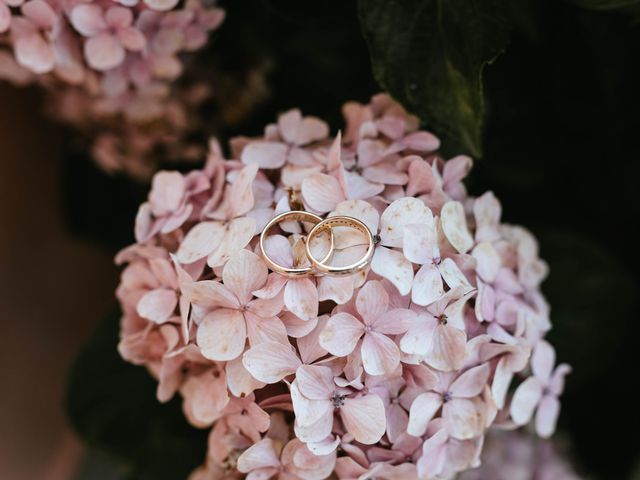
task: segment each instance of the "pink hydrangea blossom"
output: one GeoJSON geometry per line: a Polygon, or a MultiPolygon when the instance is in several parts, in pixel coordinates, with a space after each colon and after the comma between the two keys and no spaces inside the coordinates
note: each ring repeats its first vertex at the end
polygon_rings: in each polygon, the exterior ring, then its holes
{"type": "MultiPolygon", "coordinates": [[[[538,288],[547,270],[534,238],[525,228],[501,223],[501,205],[491,192],[472,198],[461,183],[471,167],[469,157],[440,158],[438,141],[387,95],[376,95],[368,105],[347,104],[345,135],[330,136],[326,123],[295,110],[283,113],[261,138],[242,137],[232,141],[232,159],[224,160],[218,142],[212,141],[206,167],[189,173],[159,172],[136,219],[136,244],[122,251],[116,260],[125,266],[117,293],[122,306],[120,353],[130,362],[143,365],[158,379],[158,400],[165,401],[179,393],[186,419],[199,428],[211,428],[206,463],[192,474],[193,479],[225,478],[340,479],[366,478],[445,479],[481,466],[485,441],[499,429],[515,429],[532,421],[539,436],[548,437],[555,428],[567,365],[555,366],[555,350],[544,338],[550,327],[549,308],[538,288]],[[258,250],[259,235],[270,217],[293,208],[305,208],[325,216],[347,215],[361,220],[377,238],[371,264],[361,272],[346,277],[316,276],[290,278],[270,270],[258,250]]],[[[286,267],[309,265],[304,245],[307,226],[286,222],[274,228],[265,241],[267,254],[286,267]]],[[[354,262],[365,250],[361,233],[340,227],[333,230],[335,251],[329,262],[354,262]]]]}
{"type": "MultiPolygon", "coordinates": [[[[224,20],[224,11],[211,2],[192,0],[180,2],[169,0],[107,2],[103,0],[72,1],[38,0],[0,0],[0,79],[23,85],[31,83],[40,85],[46,92],[51,115],[58,120],[71,123],[75,128],[89,137],[97,162],[108,171],[124,170],[139,178],[149,177],[153,170],[142,163],[160,145],[171,145],[186,137],[193,122],[194,104],[200,105],[212,95],[207,86],[193,78],[176,88],[174,81],[182,74],[185,55],[203,47],[207,42],[210,32],[218,28],[224,20]]],[[[204,149],[191,146],[197,151],[192,154],[181,150],[180,158],[194,158],[199,161],[204,149]]]]}

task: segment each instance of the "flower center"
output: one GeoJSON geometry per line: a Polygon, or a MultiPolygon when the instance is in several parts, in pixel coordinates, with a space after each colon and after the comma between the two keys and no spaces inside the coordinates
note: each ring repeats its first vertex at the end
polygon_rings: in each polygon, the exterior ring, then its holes
{"type": "Polygon", "coordinates": [[[344,403],[345,395],[342,395],[336,392],[335,391],[332,398],[332,402],[334,406],[334,408],[338,408],[342,406],[344,403]]]}
{"type": "Polygon", "coordinates": [[[443,402],[445,403],[452,399],[452,396],[450,392],[445,392],[442,396],[443,402]]]}
{"type": "Polygon", "coordinates": [[[442,314],[438,316],[433,317],[436,318],[441,325],[447,325],[448,321],[448,319],[446,315],[444,314],[442,314]]]}

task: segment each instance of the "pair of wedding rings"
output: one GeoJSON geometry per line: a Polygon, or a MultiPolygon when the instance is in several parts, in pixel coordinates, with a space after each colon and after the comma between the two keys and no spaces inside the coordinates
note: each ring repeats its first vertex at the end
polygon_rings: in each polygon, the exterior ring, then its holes
{"type": "Polygon", "coordinates": [[[300,210],[296,210],[283,213],[276,216],[266,225],[260,237],[260,250],[265,261],[272,270],[288,277],[297,277],[313,275],[330,275],[334,276],[349,275],[362,271],[370,262],[374,252],[375,241],[374,237],[366,225],[358,219],[347,216],[335,216],[324,219],[312,213],[300,210]],[[265,249],[265,241],[270,230],[280,223],[289,221],[305,222],[314,225],[306,236],[305,245],[306,255],[309,261],[309,265],[300,267],[289,267],[278,264],[269,257],[265,249]],[[363,256],[355,262],[342,266],[333,266],[328,263],[332,258],[335,251],[335,239],[333,229],[337,227],[346,227],[354,229],[362,233],[366,239],[367,247],[363,256]],[[312,242],[325,232],[329,232],[330,241],[329,250],[323,258],[319,260],[312,253],[312,242]]]}

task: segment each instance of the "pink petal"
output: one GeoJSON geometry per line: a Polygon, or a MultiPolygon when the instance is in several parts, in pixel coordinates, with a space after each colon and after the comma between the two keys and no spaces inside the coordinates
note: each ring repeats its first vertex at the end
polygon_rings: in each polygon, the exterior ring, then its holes
{"type": "Polygon", "coordinates": [[[543,438],[549,438],[555,431],[560,409],[560,402],[554,395],[545,395],[541,401],[536,414],[535,423],[536,433],[543,438]]]}
{"type": "Polygon", "coordinates": [[[334,422],[333,407],[332,403],[327,400],[318,401],[308,400],[306,402],[320,404],[326,409],[322,415],[318,418],[316,422],[306,425],[300,423],[298,414],[296,410],[296,418],[294,426],[294,432],[297,438],[306,443],[319,443],[323,441],[331,434],[334,422]]]}
{"type": "Polygon", "coordinates": [[[441,474],[445,471],[449,462],[446,448],[448,436],[445,428],[443,428],[427,439],[423,445],[423,454],[419,459],[417,465],[417,472],[421,478],[442,478],[441,474]]]}
{"type": "Polygon", "coordinates": [[[345,456],[343,457],[339,457],[336,461],[335,472],[339,479],[344,479],[353,479],[365,478],[369,471],[350,457],[345,456]]]}
{"type": "Polygon", "coordinates": [[[313,331],[317,324],[317,319],[305,320],[300,319],[299,317],[290,312],[284,312],[280,317],[280,318],[286,329],[288,336],[295,338],[301,338],[307,336],[312,331],[313,331]]]}
{"type": "Polygon", "coordinates": [[[307,167],[294,165],[290,163],[281,168],[281,181],[285,186],[294,187],[298,187],[302,183],[303,179],[313,174],[321,173],[322,169],[321,165],[316,165],[307,167]]]}
{"type": "Polygon", "coordinates": [[[118,29],[117,36],[122,45],[128,50],[133,51],[140,51],[145,49],[146,45],[146,38],[142,32],[136,28],[132,27],[118,29]]]}
{"type": "Polygon", "coordinates": [[[405,333],[416,320],[416,313],[408,309],[400,308],[398,309],[389,310],[380,316],[370,325],[374,331],[389,335],[396,335],[405,333]]]}
{"type": "Polygon", "coordinates": [[[422,157],[415,156],[408,157],[413,159],[409,165],[408,170],[409,179],[406,190],[406,195],[412,197],[419,194],[432,192],[438,184],[436,177],[434,175],[432,168],[422,157]]]}
{"type": "Polygon", "coordinates": [[[396,165],[385,162],[374,166],[368,167],[362,172],[362,177],[371,182],[389,185],[405,185],[408,181],[408,177],[407,173],[398,170],[396,165]]]}
{"type": "Polygon", "coordinates": [[[132,24],[133,20],[133,14],[131,9],[123,7],[111,7],[106,11],[105,18],[106,21],[110,27],[116,29],[120,29],[128,27],[132,24]]]}
{"type": "Polygon", "coordinates": [[[271,341],[268,341],[263,343],[253,346],[243,354],[243,366],[250,372],[253,377],[262,382],[269,384],[275,383],[280,381],[287,376],[293,374],[301,363],[291,346],[271,341]]]}
{"type": "Polygon", "coordinates": [[[251,471],[268,467],[279,467],[280,463],[275,444],[273,440],[269,438],[264,438],[244,451],[237,460],[237,467],[239,472],[244,473],[252,472],[251,471]]]}
{"type": "Polygon", "coordinates": [[[508,358],[505,356],[498,361],[494,375],[493,381],[491,386],[491,390],[496,406],[500,409],[504,408],[505,403],[508,390],[513,378],[514,374],[512,370],[509,366],[508,358]]]}
{"type": "MultiPolygon", "coordinates": [[[[367,180],[362,176],[354,172],[345,172],[346,190],[348,193],[348,198],[353,199],[362,199],[360,200],[370,199],[383,192],[385,188],[385,184],[371,182],[367,180]]],[[[345,191],[344,186],[342,191],[345,191]]]]}
{"type": "Polygon", "coordinates": [[[288,278],[276,273],[270,273],[268,276],[267,282],[263,288],[254,291],[253,293],[257,298],[267,299],[276,297],[282,290],[288,281],[288,278]]]}
{"type": "Polygon", "coordinates": [[[144,3],[148,6],[153,10],[160,11],[167,11],[172,9],[178,4],[179,0],[144,0],[144,3]]]}
{"type": "Polygon", "coordinates": [[[429,351],[429,341],[434,334],[434,331],[437,325],[437,320],[422,314],[416,320],[414,324],[406,333],[402,338],[400,342],[400,347],[404,353],[423,356],[429,351]]]}
{"type": "Polygon", "coordinates": [[[235,217],[243,215],[253,208],[254,204],[254,199],[252,187],[258,171],[258,166],[254,164],[243,167],[233,183],[229,191],[228,197],[230,206],[229,213],[230,217],[235,217]]]}
{"type": "MultiPolygon", "coordinates": [[[[313,166],[317,166],[316,161],[314,157],[310,151],[305,150],[301,148],[293,147],[291,146],[287,156],[288,164],[300,167],[304,166],[309,167],[313,166]]],[[[321,167],[320,169],[317,171],[321,171],[321,167]]]]}
{"type": "MultiPolygon", "coordinates": [[[[313,432],[317,434],[313,436],[316,439],[310,441],[322,441],[330,434],[333,421],[333,412],[334,408],[332,403],[329,399],[315,400],[309,399],[301,394],[297,385],[297,380],[290,385],[290,390],[297,426],[306,427],[310,427],[319,423],[326,428],[326,423],[328,419],[323,419],[323,417],[329,417],[330,421],[329,429],[326,433],[322,432],[313,432]]],[[[306,441],[302,437],[301,440],[306,441]]]]}
{"type": "Polygon", "coordinates": [[[272,235],[264,239],[264,250],[271,260],[284,267],[293,267],[293,250],[287,238],[281,235],[272,235]]]}
{"type": "Polygon", "coordinates": [[[324,366],[312,365],[302,365],[297,369],[296,376],[296,383],[300,392],[307,398],[313,400],[326,400],[331,398],[336,387],[334,381],[334,375],[330,368],[324,366]]]}
{"type": "Polygon", "coordinates": [[[241,305],[246,305],[253,297],[253,291],[262,287],[266,282],[268,274],[267,267],[259,256],[247,250],[240,250],[238,253],[229,259],[224,268],[222,276],[224,285],[235,294],[241,305]]]}
{"type": "Polygon", "coordinates": [[[473,289],[472,288],[463,272],[461,270],[459,266],[450,258],[446,258],[439,264],[438,268],[442,277],[448,286],[452,289],[460,286],[467,287],[463,290],[467,292],[473,289]]]}
{"type": "Polygon", "coordinates": [[[477,396],[485,389],[491,370],[489,364],[487,363],[471,368],[458,377],[450,386],[449,391],[454,397],[469,398],[477,396]]]}
{"type": "Polygon", "coordinates": [[[15,53],[17,62],[22,66],[37,74],[44,74],[49,72],[55,67],[55,58],[53,50],[50,44],[44,40],[40,34],[36,33],[20,35],[15,41],[15,53]]]}
{"type": "Polygon", "coordinates": [[[58,16],[50,4],[43,0],[31,0],[24,3],[21,8],[22,14],[34,24],[38,27],[42,29],[52,28],[58,20],[58,16]]]}
{"type": "Polygon", "coordinates": [[[308,278],[302,278],[300,279],[290,279],[284,289],[284,302],[287,309],[303,320],[309,320],[317,317],[319,304],[318,299],[318,292],[313,281],[308,278]]]}
{"type": "Polygon", "coordinates": [[[249,302],[246,306],[247,311],[264,318],[275,317],[281,313],[283,309],[283,302],[281,294],[269,299],[255,299],[249,302]]]}
{"type": "Polygon", "coordinates": [[[454,398],[449,401],[444,403],[442,415],[447,427],[448,433],[453,437],[460,440],[469,439],[479,435],[482,431],[484,426],[483,423],[484,416],[477,410],[483,406],[482,402],[475,403],[472,400],[464,398],[454,398]]]}
{"type": "Polygon", "coordinates": [[[553,394],[557,396],[561,394],[564,390],[565,376],[570,373],[572,369],[569,365],[565,364],[560,364],[556,369],[553,374],[549,383],[548,388],[553,394]]]}
{"type": "Polygon", "coordinates": [[[483,280],[489,283],[493,283],[495,280],[502,265],[500,256],[492,244],[488,242],[481,242],[472,250],[472,256],[476,259],[477,263],[476,271],[483,280]]]}
{"type": "Polygon", "coordinates": [[[386,312],[388,308],[389,298],[387,292],[380,282],[374,280],[366,283],[359,291],[356,300],[356,309],[366,324],[370,325],[374,323],[376,319],[386,312]]]}
{"type": "Polygon", "coordinates": [[[434,222],[427,223],[406,225],[404,228],[403,243],[403,252],[407,259],[414,263],[424,265],[440,258],[440,254],[437,235],[434,222]]]}
{"type": "Polygon", "coordinates": [[[271,341],[284,344],[288,343],[287,334],[285,327],[281,320],[277,317],[264,318],[256,315],[249,311],[245,311],[245,317],[247,329],[247,334],[251,346],[257,345],[264,342],[271,341]]]}
{"type": "Polygon", "coordinates": [[[474,216],[476,220],[476,241],[482,241],[486,240],[491,241],[495,240],[499,237],[498,226],[502,212],[501,205],[492,192],[488,192],[475,200],[473,207],[474,216]]]}
{"type": "Polygon", "coordinates": [[[425,434],[428,424],[435,415],[442,405],[442,397],[438,394],[433,392],[421,393],[416,397],[411,405],[409,416],[409,420],[407,428],[407,433],[414,436],[420,437],[425,434]]]}
{"type": "Polygon", "coordinates": [[[432,263],[427,263],[418,270],[413,281],[411,296],[412,300],[415,304],[424,306],[429,305],[439,299],[444,293],[444,288],[440,272],[436,266],[432,263]]]}
{"type": "Polygon", "coordinates": [[[363,139],[358,143],[357,150],[358,165],[362,168],[367,168],[377,163],[382,160],[386,149],[385,143],[380,140],[368,139],[363,139]]]}
{"type": "Polygon", "coordinates": [[[431,152],[440,149],[440,140],[434,135],[426,131],[417,131],[419,132],[411,133],[398,142],[405,148],[411,150],[422,152],[431,152]]]}
{"type": "Polygon", "coordinates": [[[242,162],[246,164],[257,164],[260,168],[269,169],[278,169],[285,165],[287,158],[287,153],[289,148],[286,144],[279,142],[258,141],[247,144],[242,151],[241,158],[242,162]]]}
{"type": "Polygon", "coordinates": [[[246,330],[245,321],[242,313],[236,310],[223,309],[219,309],[208,314],[199,326],[197,332],[197,343],[205,357],[212,360],[222,361],[231,360],[239,356],[242,352],[244,348],[246,337],[246,330]]]}
{"type": "Polygon", "coordinates": [[[233,256],[244,249],[255,235],[256,231],[256,222],[253,218],[245,217],[232,219],[226,227],[226,231],[220,242],[207,259],[207,264],[213,268],[223,265],[233,256]]]}
{"type": "MultiPolygon", "coordinates": [[[[447,318],[447,326],[461,330],[465,330],[465,307],[467,302],[476,292],[470,292],[458,298],[447,306],[444,311],[447,318]]],[[[458,293],[451,298],[456,298],[464,290],[459,287],[454,290],[450,290],[446,293],[456,292],[458,293]]]]}
{"type": "Polygon", "coordinates": [[[425,362],[430,366],[439,370],[448,371],[457,370],[463,365],[465,356],[466,335],[465,332],[453,327],[446,325],[437,325],[430,340],[429,346],[425,358],[425,362]]]}
{"type": "Polygon", "coordinates": [[[287,112],[279,116],[278,121],[278,125],[281,133],[286,142],[295,145],[305,145],[317,140],[321,140],[327,137],[329,133],[328,125],[323,121],[315,117],[305,117],[303,118],[299,110],[295,109],[287,112]]]}
{"type": "Polygon", "coordinates": [[[228,396],[225,391],[221,389],[217,382],[213,382],[201,377],[191,377],[182,385],[181,392],[184,399],[183,406],[186,415],[190,423],[194,424],[200,427],[210,426],[220,415],[222,410],[228,401],[228,396]],[[216,396],[221,398],[213,400],[216,396]]]}
{"type": "Polygon", "coordinates": [[[99,71],[106,71],[121,65],[125,58],[125,51],[118,39],[110,34],[105,33],[101,33],[86,40],[84,47],[85,57],[89,65],[93,68],[99,71]]]}
{"type": "Polygon", "coordinates": [[[178,300],[178,296],[174,290],[166,289],[157,289],[148,292],[141,298],[137,305],[137,311],[140,316],[161,325],[173,316],[178,300]]]}
{"type": "Polygon", "coordinates": [[[453,201],[449,201],[442,207],[441,214],[441,218],[442,228],[446,237],[451,245],[460,253],[466,253],[473,245],[474,241],[468,229],[463,205],[459,202],[453,201]]]}
{"type": "Polygon", "coordinates": [[[555,351],[551,345],[545,340],[540,340],[533,349],[531,360],[531,366],[533,373],[541,382],[544,385],[548,384],[550,379],[555,362],[555,351]]]}
{"type": "Polygon", "coordinates": [[[177,251],[176,256],[180,263],[185,264],[189,264],[207,256],[220,244],[225,234],[225,230],[223,226],[220,222],[201,222],[193,227],[187,234],[177,251]]]}
{"type": "Polygon", "coordinates": [[[217,281],[209,280],[184,284],[182,287],[183,294],[187,297],[191,303],[207,308],[215,308],[220,307],[232,309],[238,309],[240,305],[237,298],[233,294],[226,286],[217,281]]]}
{"type": "Polygon", "coordinates": [[[333,355],[343,357],[351,353],[354,349],[359,339],[362,335],[364,331],[364,325],[353,316],[347,313],[337,313],[331,317],[322,331],[319,338],[319,342],[321,346],[333,355]]]}
{"type": "Polygon", "coordinates": [[[386,415],[387,435],[392,443],[394,443],[406,432],[409,418],[407,413],[399,404],[392,404],[387,407],[386,415]]]}
{"type": "Polygon", "coordinates": [[[318,284],[317,288],[319,301],[331,300],[339,304],[343,304],[347,302],[352,298],[354,290],[354,279],[352,276],[342,277],[338,277],[324,276],[317,279],[318,284]]]}
{"type": "Polygon", "coordinates": [[[439,379],[435,372],[424,364],[412,365],[405,364],[403,367],[403,374],[410,385],[414,385],[423,390],[431,390],[437,386],[439,379]]]}
{"type": "Polygon", "coordinates": [[[418,224],[433,225],[433,216],[430,210],[420,199],[406,197],[395,201],[385,209],[381,217],[380,226],[380,234],[382,242],[385,246],[396,247],[403,247],[404,226],[418,224]]]}
{"type": "Polygon", "coordinates": [[[244,397],[250,394],[255,390],[264,387],[264,383],[257,380],[245,369],[240,356],[235,359],[226,363],[225,369],[227,384],[229,391],[235,396],[239,398],[244,397]]]}
{"type": "Polygon", "coordinates": [[[388,337],[377,332],[371,331],[364,335],[361,352],[363,365],[366,372],[371,375],[381,375],[390,373],[398,367],[400,360],[400,353],[396,344],[388,337]]]}
{"type": "Polygon", "coordinates": [[[479,322],[487,321],[491,321],[494,319],[494,315],[496,299],[495,291],[492,287],[485,284],[479,278],[477,282],[478,292],[475,304],[475,311],[476,317],[479,322]]]}
{"type": "Polygon", "coordinates": [[[11,12],[7,5],[3,2],[0,2],[0,33],[3,33],[9,29],[11,22],[12,17],[11,12]]]}
{"type": "Polygon", "coordinates": [[[92,4],[80,4],[72,9],[70,17],[70,20],[74,28],[83,35],[89,37],[94,36],[104,31],[107,27],[103,17],[102,9],[98,5],[92,4]]]}
{"type": "Polygon", "coordinates": [[[410,261],[406,259],[402,252],[378,246],[375,251],[371,264],[371,268],[375,273],[388,280],[394,285],[402,296],[407,295],[411,290],[413,278],[413,267],[410,261]]]}
{"type": "Polygon", "coordinates": [[[334,177],[324,174],[313,174],[303,180],[301,187],[302,194],[305,204],[315,211],[323,213],[328,212],[334,209],[336,205],[345,199],[345,195],[338,181],[334,177]]]}
{"type": "Polygon", "coordinates": [[[366,445],[370,445],[378,442],[385,432],[386,428],[386,419],[384,405],[381,399],[376,395],[371,394],[361,397],[352,399],[350,398],[345,399],[344,403],[340,409],[340,415],[347,431],[352,434],[357,441],[366,445]]]}
{"type": "Polygon", "coordinates": [[[511,416],[516,425],[523,425],[529,422],[533,414],[534,410],[542,398],[543,388],[540,382],[537,378],[532,376],[528,378],[518,386],[513,397],[510,409],[511,416]]]}
{"type": "MultiPolygon", "coordinates": [[[[324,329],[328,320],[328,315],[324,315],[318,318],[317,325],[310,333],[297,339],[297,344],[301,359],[307,364],[311,363],[324,356],[328,353],[319,343],[319,338],[321,333],[324,329]]],[[[310,321],[307,324],[314,322],[310,321]]]]}
{"type": "Polygon", "coordinates": [[[473,165],[473,160],[469,157],[465,155],[459,155],[445,162],[443,170],[443,180],[445,184],[449,184],[463,180],[471,169],[473,165]]]}
{"type": "Polygon", "coordinates": [[[172,212],[178,209],[185,193],[185,180],[182,174],[176,171],[160,171],[153,178],[151,191],[149,195],[149,201],[154,215],[159,216],[172,212]]]}
{"type": "MultiPolygon", "coordinates": [[[[340,442],[337,438],[333,441],[324,442],[321,448],[312,449],[297,439],[291,440],[285,447],[282,454],[282,464],[288,464],[288,468],[292,474],[296,475],[300,478],[308,478],[311,480],[321,480],[329,477],[334,469],[336,457],[335,450],[340,442]],[[289,462],[289,455],[293,452],[293,462],[289,462]]],[[[315,444],[319,446],[322,444],[315,444]]]]}

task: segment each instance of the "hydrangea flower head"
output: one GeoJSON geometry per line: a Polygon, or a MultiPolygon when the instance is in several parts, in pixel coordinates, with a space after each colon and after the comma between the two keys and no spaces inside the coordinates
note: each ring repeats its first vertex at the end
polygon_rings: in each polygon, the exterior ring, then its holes
{"type": "MultiPolygon", "coordinates": [[[[191,81],[177,87],[174,82],[184,71],[185,56],[203,47],[211,34],[224,20],[225,12],[213,2],[193,0],[181,2],[173,0],[118,1],[102,0],[73,1],[39,0],[0,0],[0,80],[8,80],[19,85],[34,83],[43,87],[48,94],[51,114],[57,119],[71,124],[92,139],[95,160],[107,171],[125,170],[135,177],[148,178],[153,170],[141,158],[148,162],[152,152],[176,143],[176,138],[186,137],[197,106],[211,96],[210,87],[191,81]]],[[[181,157],[189,156],[182,145],[181,157]]]]}
{"type": "MultiPolygon", "coordinates": [[[[164,402],[179,392],[187,420],[197,427],[212,427],[207,462],[193,473],[193,478],[284,478],[288,479],[361,478],[446,479],[479,466],[486,434],[497,429],[516,429],[535,419],[535,429],[542,438],[554,433],[567,365],[555,366],[555,351],[544,338],[550,328],[549,309],[538,288],[548,269],[539,256],[535,239],[525,228],[502,224],[500,203],[490,191],[476,198],[468,194],[462,182],[473,164],[465,155],[446,160],[438,154],[439,141],[387,95],[380,94],[367,105],[348,103],[344,109],[347,124],[344,133],[331,137],[327,123],[294,110],[285,113],[259,137],[232,140],[233,159],[225,160],[215,141],[205,168],[187,173],[159,172],[135,222],[137,243],[121,252],[116,259],[124,268],[118,294],[123,309],[120,350],[125,360],[144,365],[158,380],[158,399],[164,402]],[[369,267],[347,277],[317,276],[291,278],[269,270],[258,249],[258,236],[272,217],[296,207],[324,216],[347,215],[361,220],[379,240],[369,267]]],[[[284,222],[269,235],[264,248],[273,259],[286,266],[308,266],[304,245],[306,231],[294,222],[284,222]]],[[[355,233],[338,227],[334,233],[335,259],[349,263],[360,257],[365,247],[355,233]]]]}

